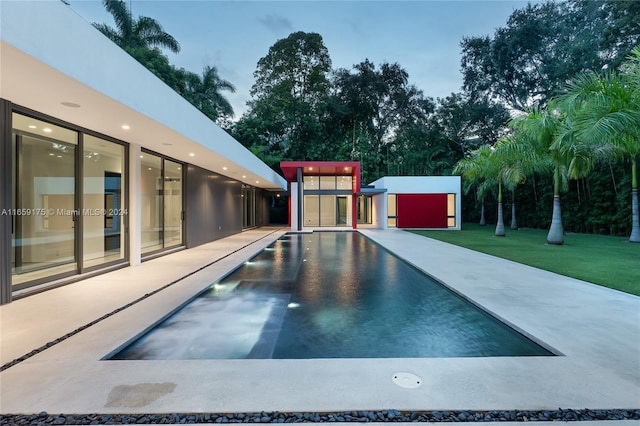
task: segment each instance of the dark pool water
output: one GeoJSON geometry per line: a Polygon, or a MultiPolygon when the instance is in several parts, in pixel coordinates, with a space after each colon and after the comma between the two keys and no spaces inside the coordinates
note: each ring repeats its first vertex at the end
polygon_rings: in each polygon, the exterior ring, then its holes
{"type": "Polygon", "coordinates": [[[228,359],[261,358],[300,359],[313,358],[485,357],[498,356],[548,356],[553,354],[440,284],[377,244],[356,232],[316,232],[312,234],[287,234],[162,323],[115,355],[112,359],[228,359]]]}

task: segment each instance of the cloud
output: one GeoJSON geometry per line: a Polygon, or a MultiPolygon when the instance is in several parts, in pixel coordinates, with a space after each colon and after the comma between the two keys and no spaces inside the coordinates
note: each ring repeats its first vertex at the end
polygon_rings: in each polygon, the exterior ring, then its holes
{"type": "Polygon", "coordinates": [[[274,14],[269,14],[264,17],[258,19],[260,23],[261,23],[271,31],[276,34],[279,34],[283,32],[290,32],[293,28],[292,22],[288,19],[274,14]]]}

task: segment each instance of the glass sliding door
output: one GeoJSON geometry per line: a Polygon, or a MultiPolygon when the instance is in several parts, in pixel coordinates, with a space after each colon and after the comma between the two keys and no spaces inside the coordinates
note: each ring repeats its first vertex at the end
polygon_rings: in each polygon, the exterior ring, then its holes
{"type": "Polygon", "coordinates": [[[125,259],[125,223],[127,211],[126,198],[123,190],[125,179],[125,147],[90,135],[84,135],[83,146],[83,203],[82,207],[83,231],[83,268],[90,268],[97,265],[125,259]]]}
{"type": "Polygon", "coordinates": [[[181,164],[144,151],[141,156],[141,176],[142,232],[141,239],[142,245],[141,254],[156,252],[168,248],[183,245],[183,168],[181,164]]]}
{"type": "Polygon", "coordinates": [[[141,253],[146,253],[162,249],[164,240],[163,231],[163,214],[162,207],[163,203],[162,166],[162,158],[145,152],[141,156],[141,208],[142,218],[141,253]]]}
{"type": "Polygon", "coordinates": [[[182,213],[183,209],[182,176],[182,165],[168,160],[164,160],[164,248],[182,245],[182,213]]]}
{"type": "Polygon", "coordinates": [[[320,224],[319,213],[320,197],[317,195],[304,195],[303,217],[304,222],[304,226],[319,226],[320,224]]]}
{"type": "Polygon", "coordinates": [[[13,112],[13,143],[12,220],[12,284],[17,285],[30,281],[42,280],[54,275],[78,272],[78,254],[76,248],[78,209],[78,201],[76,197],[76,157],[78,141],[78,133],[71,130],[13,112]]]}
{"type": "Polygon", "coordinates": [[[335,226],[337,218],[336,211],[336,196],[332,195],[320,195],[320,221],[319,226],[335,226]]]}

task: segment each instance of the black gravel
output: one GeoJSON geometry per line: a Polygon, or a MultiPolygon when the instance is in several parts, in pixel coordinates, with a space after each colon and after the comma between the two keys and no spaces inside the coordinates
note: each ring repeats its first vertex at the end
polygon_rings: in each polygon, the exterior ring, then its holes
{"type": "Polygon", "coordinates": [[[321,412],[271,412],[249,413],[170,413],[148,414],[50,414],[46,412],[35,414],[9,414],[0,416],[0,425],[22,426],[59,425],[110,425],[133,424],[196,424],[219,423],[308,423],[331,422],[449,422],[562,421],[617,420],[640,420],[640,409],[560,409],[554,410],[543,410],[533,411],[529,410],[457,411],[401,411],[395,410],[365,411],[321,412]]]}

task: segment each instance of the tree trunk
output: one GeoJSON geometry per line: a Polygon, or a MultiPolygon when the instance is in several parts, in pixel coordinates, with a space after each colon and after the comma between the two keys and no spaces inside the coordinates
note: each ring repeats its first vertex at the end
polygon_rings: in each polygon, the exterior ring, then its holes
{"type": "Polygon", "coordinates": [[[547,240],[547,244],[562,245],[564,242],[564,233],[561,216],[561,210],[560,195],[554,195],[553,205],[552,220],[550,228],[548,233],[547,240]]]}
{"type": "Polygon", "coordinates": [[[631,242],[640,243],[640,215],[639,210],[638,189],[634,188],[632,191],[632,231],[629,240],[631,242]]]}
{"type": "Polygon", "coordinates": [[[495,232],[495,236],[503,237],[506,235],[505,232],[503,216],[503,208],[502,203],[498,203],[498,217],[495,232]]]}
{"type": "Polygon", "coordinates": [[[481,206],[481,216],[479,224],[481,226],[486,226],[485,215],[485,210],[484,201],[482,201],[481,206]]]}
{"type": "Polygon", "coordinates": [[[515,190],[513,190],[512,193],[512,209],[510,229],[514,230],[518,230],[518,226],[516,216],[516,211],[515,194],[515,190]]]}
{"type": "Polygon", "coordinates": [[[495,232],[495,236],[505,237],[505,232],[503,216],[502,195],[502,183],[500,179],[498,182],[498,215],[496,227],[495,232]]]}
{"type": "Polygon", "coordinates": [[[632,230],[631,235],[629,239],[630,242],[635,242],[640,243],[640,220],[638,194],[638,185],[637,168],[637,164],[635,158],[632,158],[632,230]]]}

